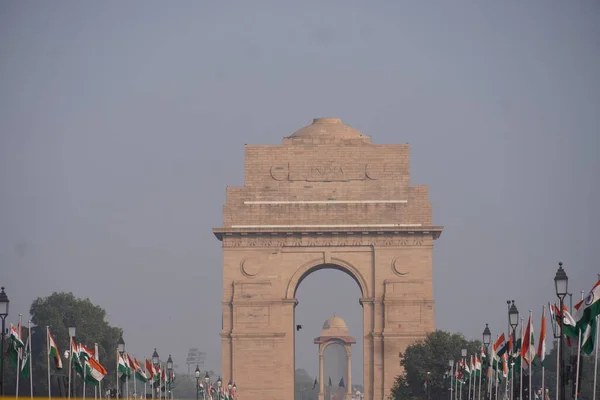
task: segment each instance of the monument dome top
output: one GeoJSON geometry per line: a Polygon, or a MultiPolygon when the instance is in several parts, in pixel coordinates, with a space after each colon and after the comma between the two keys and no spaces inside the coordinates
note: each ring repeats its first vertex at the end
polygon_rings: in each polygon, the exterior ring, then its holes
{"type": "Polygon", "coordinates": [[[368,138],[368,136],[363,134],[356,129],[343,123],[341,119],[337,118],[315,118],[311,124],[300,129],[288,137],[293,138],[325,137],[345,139],[360,138],[368,138]]]}

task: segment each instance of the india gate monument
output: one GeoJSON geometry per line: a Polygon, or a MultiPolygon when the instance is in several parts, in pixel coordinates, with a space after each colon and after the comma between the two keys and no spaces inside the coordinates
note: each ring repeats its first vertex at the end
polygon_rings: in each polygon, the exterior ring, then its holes
{"type": "Polygon", "coordinates": [[[361,291],[359,302],[363,310],[363,346],[352,351],[363,351],[363,386],[366,400],[386,400],[396,378],[401,372],[399,355],[408,346],[435,329],[432,277],[432,245],[444,228],[433,224],[427,186],[410,184],[409,144],[373,144],[370,137],[334,118],[319,118],[284,139],[282,145],[245,145],[245,182],[243,187],[227,187],[222,226],[213,230],[223,247],[223,316],[221,336],[222,358],[222,374],[232,378],[248,399],[277,400],[294,398],[296,290],[303,279],[313,272],[327,268],[343,271],[355,280],[361,291]]]}

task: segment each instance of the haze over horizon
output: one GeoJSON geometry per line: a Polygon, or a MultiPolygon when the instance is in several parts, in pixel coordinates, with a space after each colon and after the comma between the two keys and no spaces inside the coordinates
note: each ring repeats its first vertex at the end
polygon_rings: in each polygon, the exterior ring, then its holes
{"type": "MultiPolygon", "coordinates": [[[[33,299],[63,290],[87,298],[107,310],[109,323],[123,328],[128,349],[141,357],[149,357],[156,346],[161,356],[170,353],[182,372],[189,347],[207,352],[205,366],[219,372],[222,286],[222,248],[210,229],[221,226],[226,186],[243,186],[245,144],[276,144],[317,117],[336,117],[372,137],[374,143],[411,143],[411,182],[429,186],[435,224],[446,228],[434,247],[434,291],[437,328],[479,339],[486,322],[495,335],[507,328],[506,299],[514,299],[524,317],[532,308],[537,327],[542,305],[555,300],[553,279],[559,260],[564,262],[574,297],[591,288],[599,269],[600,252],[592,231],[600,222],[600,157],[600,78],[600,6],[597,2],[511,1],[488,3],[465,0],[429,3],[383,2],[376,7],[359,1],[252,2],[180,1],[169,5],[151,0],[143,2],[3,2],[0,6],[0,116],[0,278],[11,301],[8,323],[27,313],[33,299]]],[[[324,269],[309,276],[299,287],[296,320],[305,328],[296,335],[296,366],[317,376],[318,356],[313,340],[332,313],[344,318],[361,348],[362,316],[357,284],[344,273],[324,269]]],[[[353,350],[353,381],[362,384],[362,351],[353,350]]]]}

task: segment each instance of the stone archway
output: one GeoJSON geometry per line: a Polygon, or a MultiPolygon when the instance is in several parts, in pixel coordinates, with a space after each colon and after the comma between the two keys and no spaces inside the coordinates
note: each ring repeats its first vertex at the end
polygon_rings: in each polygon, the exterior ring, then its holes
{"type": "Polygon", "coordinates": [[[281,146],[246,146],[245,187],[227,187],[227,200],[223,210],[223,227],[213,229],[223,248],[223,278],[222,375],[231,377],[248,398],[274,399],[294,398],[294,324],[295,292],[302,279],[319,268],[337,268],[352,276],[361,289],[363,312],[363,375],[365,399],[386,399],[400,369],[398,355],[409,345],[434,329],[432,274],[432,247],[444,228],[433,225],[427,187],[410,185],[408,145],[373,145],[369,137],[333,118],[315,119],[312,124],[285,138],[281,146]]]}

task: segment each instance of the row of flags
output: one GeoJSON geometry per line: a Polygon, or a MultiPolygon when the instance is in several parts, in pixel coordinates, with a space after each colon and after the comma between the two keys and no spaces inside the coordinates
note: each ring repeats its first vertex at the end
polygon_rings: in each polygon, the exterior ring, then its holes
{"type": "MultiPolygon", "coordinates": [[[[345,388],[345,385],[343,377],[342,377],[339,382],[338,386],[341,388],[345,388]]],[[[314,390],[318,384],[318,382],[317,378],[315,378],[312,390],[314,390]]],[[[328,386],[330,387],[332,386],[332,382],[331,377],[329,377],[328,386]]]]}
{"type": "MultiPolygon", "coordinates": [[[[99,363],[97,344],[91,349],[82,344],[76,344],[71,338],[71,359],[77,373],[88,383],[97,386],[107,373],[106,369],[99,363]]],[[[22,328],[21,323],[16,327],[11,323],[9,337],[11,341],[9,348],[9,358],[15,366],[20,366],[20,375],[25,378],[30,378],[31,346],[31,328],[25,344],[22,339],[22,328]]],[[[62,358],[54,337],[48,327],[46,328],[47,342],[47,356],[49,361],[54,359],[55,369],[62,369],[63,365],[62,358]]]]}
{"type": "MultiPolygon", "coordinates": [[[[147,358],[143,364],[127,352],[121,353],[117,351],[117,378],[122,380],[131,378],[137,381],[150,384],[159,391],[164,391],[167,386],[175,381],[175,374],[173,370],[169,373],[159,365],[155,365],[147,358]]],[[[93,348],[89,347],[84,344],[75,342],[74,338],[70,339],[70,360],[75,371],[85,382],[97,387],[108,373],[105,367],[100,363],[98,345],[94,344],[93,348]]],[[[8,349],[9,358],[20,371],[16,377],[31,378],[31,327],[25,343],[22,339],[22,327],[20,322],[16,327],[11,323],[9,329],[10,344],[8,349]]],[[[207,389],[204,383],[199,384],[199,390],[204,400],[235,400],[239,399],[235,385],[230,383],[227,387],[217,387],[209,382],[207,389]]],[[[48,326],[46,330],[47,340],[48,376],[50,378],[50,363],[52,359],[55,368],[59,370],[64,367],[59,348],[48,326]]]]}
{"type": "MultiPolygon", "coordinates": [[[[495,381],[512,380],[513,370],[528,370],[534,365],[541,365],[543,373],[546,356],[546,306],[543,305],[541,318],[539,335],[536,340],[533,318],[531,310],[526,324],[521,324],[520,329],[515,329],[514,335],[501,333],[493,344],[489,360],[485,347],[481,348],[480,354],[476,354],[459,361],[453,374],[457,382],[463,384],[473,378],[477,378],[487,370],[487,377],[496,377],[495,381]]],[[[551,324],[556,337],[560,337],[560,328],[562,324],[562,330],[567,346],[571,347],[578,346],[578,350],[589,355],[594,352],[595,346],[597,324],[600,313],[600,280],[598,280],[586,297],[573,306],[571,313],[565,304],[561,307],[554,304],[548,303],[551,324]]]]}

